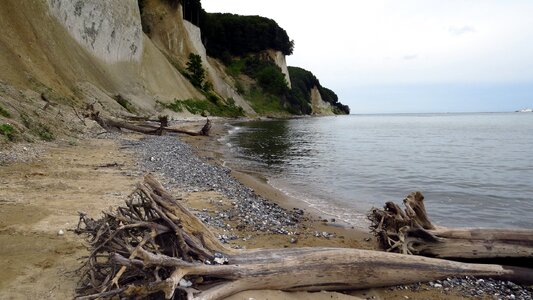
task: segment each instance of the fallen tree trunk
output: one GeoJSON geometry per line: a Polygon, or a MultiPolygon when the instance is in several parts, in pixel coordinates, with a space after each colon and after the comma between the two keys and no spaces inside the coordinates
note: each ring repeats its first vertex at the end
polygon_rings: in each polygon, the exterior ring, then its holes
{"type": "Polygon", "coordinates": [[[518,259],[533,259],[533,230],[522,229],[447,228],[434,225],[429,219],[425,208],[423,195],[419,192],[415,192],[408,195],[404,200],[405,210],[403,210],[397,205],[391,202],[386,203],[384,209],[372,209],[367,216],[371,222],[370,230],[377,236],[381,247],[388,252],[395,252],[441,258],[454,259],[500,259],[505,258],[518,259]]]}
{"type": "Polygon", "coordinates": [[[148,175],[126,202],[126,206],[104,214],[103,219],[93,220],[82,214],[76,232],[89,234],[90,254],[82,269],[78,299],[90,299],[120,297],[134,298],[151,297],[171,299],[178,293],[190,299],[220,299],[244,290],[265,289],[276,289],[290,291],[348,290],[404,284],[441,279],[452,276],[471,276],[500,278],[517,282],[533,283],[533,270],[492,265],[470,264],[422,257],[353,249],[335,248],[314,248],[235,250],[224,247],[200,220],[169,195],[153,177],[148,175]]]}
{"type": "Polygon", "coordinates": [[[159,118],[160,126],[156,127],[151,125],[138,125],[130,123],[125,121],[121,121],[101,116],[100,112],[92,110],[84,116],[96,121],[101,127],[107,130],[116,130],[125,129],[145,134],[154,135],[161,135],[166,132],[172,133],[176,133],[185,134],[193,136],[209,136],[210,130],[212,125],[210,120],[208,118],[202,129],[198,131],[192,131],[168,127],[168,118],[159,118]]]}

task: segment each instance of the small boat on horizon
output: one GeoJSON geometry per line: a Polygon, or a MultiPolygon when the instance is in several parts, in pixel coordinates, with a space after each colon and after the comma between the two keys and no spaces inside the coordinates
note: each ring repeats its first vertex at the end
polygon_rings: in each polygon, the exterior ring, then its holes
{"type": "Polygon", "coordinates": [[[526,108],[518,110],[516,112],[526,113],[529,112],[533,112],[533,109],[529,108],[526,108]]]}

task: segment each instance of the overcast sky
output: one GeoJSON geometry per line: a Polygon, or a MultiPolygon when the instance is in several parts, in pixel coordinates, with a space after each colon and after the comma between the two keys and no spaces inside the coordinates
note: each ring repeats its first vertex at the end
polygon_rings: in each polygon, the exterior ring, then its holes
{"type": "Polygon", "coordinates": [[[332,89],[339,95],[341,102],[350,105],[353,113],[430,112],[509,111],[533,106],[533,1],[490,0],[371,0],[365,1],[353,0],[307,1],[273,0],[267,1],[245,0],[202,0],[203,7],[209,12],[228,12],[246,15],[259,15],[274,19],[284,28],[295,42],[294,54],[286,58],[289,65],[302,67],[311,71],[318,77],[323,85],[332,89]]]}

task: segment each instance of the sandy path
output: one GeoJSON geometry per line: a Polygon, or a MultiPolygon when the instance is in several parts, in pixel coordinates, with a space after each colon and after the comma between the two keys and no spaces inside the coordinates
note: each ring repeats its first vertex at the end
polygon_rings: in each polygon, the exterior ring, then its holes
{"type": "Polygon", "coordinates": [[[138,176],[132,176],[132,162],[127,152],[121,151],[113,140],[90,139],[82,141],[77,146],[61,145],[47,145],[45,154],[38,160],[28,163],[17,163],[0,167],[0,271],[0,299],[73,299],[77,277],[71,272],[79,266],[77,259],[85,253],[81,238],[66,230],[75,228],[77,221],[77,211],[84,211],[95,217],[102,209],[120,204],[132,190],[135,183],[139,180],[138,176]],[[117,163],[120,167],[98,167],[110,163],[117,163]],[[58,236],[59,229],[65,231],[65,235],[58,236]]]}

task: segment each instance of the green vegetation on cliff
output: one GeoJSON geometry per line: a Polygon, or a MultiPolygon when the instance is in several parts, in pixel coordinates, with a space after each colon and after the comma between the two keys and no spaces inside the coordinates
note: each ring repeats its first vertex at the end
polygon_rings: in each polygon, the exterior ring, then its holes
{"type": "Polygon", "coordinates": [[[209,100],[203,99],[194,99],[176,100],[169,104],[158,102],[162,106],[176,112],[182,112],[186,110],[193,114],[209,116],[234,117],[239,117],[244,116],[244,110],[240,107],[235,105],[235,99],[229,98],[224,101],[216,96],[211,96],[209,100]]]}
{"type": "Polygon", "coordinates": [[[274,20],[258,16],[247,16],[225,13],[206,13],[203,9],[200,0],[164,0],[173,4],[181,2],[183,6],[183,15],[184,19],[200,27],[202,34],[202,40],[207,50],[208,55],[222,60],[228,63],[232,56],[241,56],[252,53],[257,53],[264,50],[271,49],[280,51],[286,55],[293,54],[294,43],[289,37],[286,31],[277,24],[274,20]]]}
{"type": "Polygon", "coordinates": [[[198,55],[191,53],[189,56],[189,60],[187,63],[187,72],[188,70],[187,76],[191,83],[196,87],[202,89],[204,84],[205,76],[206,73],[204,68],[203,67],[201,57],[198,55]]]}
{"type": "Polygon", "coordinates": [[[6,118],[10,118],[11,116],[11,114],[5,109],[0,105],[0,116],[2,116],[6,118]]]}
{"type": "Polygon", "coordinates": [[[330,103],[334,109],[334,113],[339,114],[349,114],[350,110],[348,106],[343,104],[338,101],[338,97],[333,91],[322,86],[317,78],[311,72],[299,67],[288,67],[290,77],[292,85],[292,91],[293,95],[299,99],[304,99],[309,102],[311,101],[311,90],[316,86],[321,96],[323,101],[330,103]]]}
{"type": "MultiPolygon", "coordinates": [[[[331,104],[333,112],[337,114],[349,114],[349,107],[338,102],[338,97],[334,92],[321,86],[317,78],[310,72],[300,68],[293,68],[289,70],[293,88],[289,88],[286,78],[281,69],[265,51],[272,50],[279,51],[286,55],[293,54],[294,42],[290,39],[286,31],[273,20],[258,16],[244,16],[226,13],[206,13],[203,9],[200,0],[159,0],[173,6],[181,3],[183,7],[183,18],[188,21],[200,27],[202,34],[202,40],[209,56],[220,59],[226,66],[226,72],[234,78],[236,91],[246,99],[258,114],[291,114],[304,115],[313,113],[313,107],[311,101],[311,89],[316,86],[323,100],[331,104]]],[[[194,54],[190,54],[186,72],[181,71],[191,82],[209,98],[209,94],[213,94],[211,87],[205,80],[205,72],[203,68],[201,58],[194,54]]],[[[217,101],[209,101],[214,105],[219,105],[217,101]]],[[[220,116],[220,112],[212,112],[220,116]]],[[[141,10],[144,5],[140,4],[141,10]]]]}
{"type": "Polygon", "coordinates": [[[252,54],[240,59],[234,58],[228,66],[227,70],[237,81],[237,89],[251,105],[254,110],[260,114],[281,113],[287,113],[301,115],[311,113],[311,106],[305,99],[295,96],[289,87],[284,75],[281,70],[268,56],[259,54],[252,54]],[[244,90],[241,86],[239,75],[244,74],[255,82],[248,90],[244,90]]]}
{"type": "Polygon", "coordinates": [[[4,135],[8,140],[13,141],[15,137],[15,131],[14,127],[10,124],[0,124],[0,135],[4,135]]]}
{"type": "Polygon", "coordinates": [[[209,55],[221,59],[226,62],[230,56],[242,56],[251,53],[257,53],[264,50],[271,49],[280,51],[286,55],[292,54],[295,42],[291,41],[285,30],[280,27],[274,20],[258,16],[244,16],[232,14],[210,13],[206,15],[205,20],[201,27],[204,44],[205,44],[209,55]]]}

